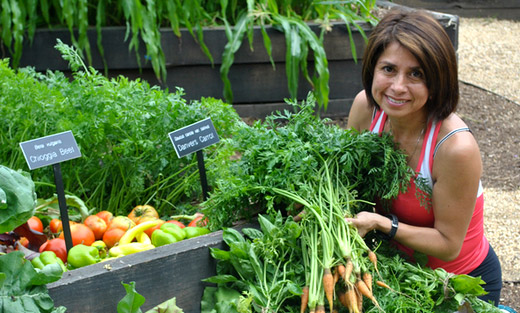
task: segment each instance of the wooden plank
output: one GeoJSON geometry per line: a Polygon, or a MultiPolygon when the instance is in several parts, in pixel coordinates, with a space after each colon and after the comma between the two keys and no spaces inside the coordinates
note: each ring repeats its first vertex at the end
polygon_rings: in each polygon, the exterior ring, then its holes
{"type": "Polygon", "coordinates": [[[414,8],[421,8],[434,11],[447,13],[457,15],[463,17],[488,17],[515,20],[520,20],[520,1],[516,0],[459,0],[455,1],[451,0],[395,0],[394,2],[402,5],[414,8]]]}
{"type": "Polygon", "coordinates": [[[215,274],[215,261],[209,254],[209,247],[224,248],[221,230],[207,235],[186,240],[147,251],[88,266],[67,272],[63,276],[59,281],[47,285],[50,295],[53,299],[56,307],[62,305],[67,308],[67,312],[76,313],[84,313],[115,312],[118,303],[126,294],[121,282],[128,283],[132,281],[136,282],[136,291],[145,297],[147,302],[141,308],[145,311],[171,298],[176,296],[177,305],[186,312],[200,312],[200,303],[205,285],[201,280],[215,274]]]}

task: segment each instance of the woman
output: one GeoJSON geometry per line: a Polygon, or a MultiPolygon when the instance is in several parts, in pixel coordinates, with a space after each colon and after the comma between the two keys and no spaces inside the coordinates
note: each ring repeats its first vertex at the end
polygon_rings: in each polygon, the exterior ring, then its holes
{"type": "Polygon", "coordinates": [[[481,181],[482,165],[478,144],[463,121],[454,113],[459,100],[457,66],[455,51],[447,34],[437,20],[424,11],[404,11],[391,10],[378,24],[370,36],[364,55],[362,74],[364,89],[356,97],[352,105],[347,126],[361,131],[369,130],[376,133],[389,132],[393,137],[398,147],[406,153],[408,163],[418,174],[412,181],[407,191],[400,194],[386,210],[380,207],[374,212],[360,212],[354,219],[349,219],[358,229],[362,236],[373,230],[380,231],[396,242],[398,247],[412,256],[414,251],[426,254],[429,260],[427,265],[433,268],[441,267],[449,272],[483,277],[487,294],[481,298],[498,305],[502,283],[500,262],[483,233],[483,197],[481,181]]]}

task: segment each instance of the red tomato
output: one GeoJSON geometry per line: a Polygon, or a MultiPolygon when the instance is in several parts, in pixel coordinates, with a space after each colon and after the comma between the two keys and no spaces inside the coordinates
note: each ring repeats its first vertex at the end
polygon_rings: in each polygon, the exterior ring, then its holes
{"type": "Polygon", "coordinates": [[[120,216],[115,216],[111,221],[109,226],[107,230],[114,228],[119,228],[125,231],[126,231],[130,228],[136,225],[136,223],[126,216],[118,215],[120,216]]]}
{"type": "Polygon", "coordinates": [[[165,222],[168,223],[172,223],[177,225],[182,228],[186,227],[186,225],[181,222],[177,220],[169,220],[165,222]]]}
{"type": "Polygon", "coordinates": [[[138,223],[138,220],[142,217],[147,216],[151,216],[159,219],[159,215],[155,208],[149,205],[138,205],[137,207],[136,205],[128,215],[128,217],[134,221],[136,223],[138,223]]]}
{"type": "Polygon", "coordinates": [[[55,218],[51,220],[49,224],[49,228],[52,233],[56,234],[62,231],[63,227],[62,226],[62,222],[60,219],[56,218],[55,218]]]}
{"type": "MultiPolygon", "coordinates": [[[[72,243],[74,247],[75,246],[79,244],[83,244],[89,246],[95,241],[95,237],[94,233],[89,227],[85,225],[80,223],[77,223],[70,226],[71,230],[72,243]]],[[[60,233],[59,238],[60,238],[64,239],[64,232],[60,233]]]]}
{"type": "Polygon", "coordinates": [[[152,220],[158,220],[160,221],[159,224],[144,231],[149,237],[151,237],[153,232],[157,229],[159,229],[165,222],[163,220],[151,217],[144,217],[140,219],[139,218],[139,223],[141,223],[152,220]]]}
{"type": "Polygon", "coordinates": [[[112,215],[114,214],[109,211],[104,210],[97,213],[95,214],[100,217],[106,222],[107,226],[109,226],[111,221],[112,220],[114,216],[112,215]]]}
{"type": "Polygon", "coordinates": [[[188,227],[199,226],[206,226],[207,224],[207,218],[203,217],[205,216],[201,214],[194,218],[188,225],[188,227]]]}
{"type": "Polygon", "coordinates": [[[92,230],[95,236],[95,239],[98,240],[102,239],[103,235],[107,229],[108,228],[106,222],[100,217],[96,215],[90,215],[85,219],[83,223],[92,230]]]}
{"type": "Polygon", "coordinates": [[[119,228],[111,228],[113,229],[108,229],[104,234],[102,239],[109,249],[115,245],[125,233],[126,231],[119,228]]]}
{"type": "Polygon", "coordinates": [[[32,216],[27,222],[29,226],[32,230],[39,231],[37,232],[43,233],[43,224],[41,220],[36,216],[32,216]]]}
{"type": "Polygon", "coordinates": [[[61,238],[55,238],[49,240],[42,245],[40,246],[39,251],[40,253],[44,251],[53,251],[64,263],[67,262],[67,253],[65,240],[61,238]]]}

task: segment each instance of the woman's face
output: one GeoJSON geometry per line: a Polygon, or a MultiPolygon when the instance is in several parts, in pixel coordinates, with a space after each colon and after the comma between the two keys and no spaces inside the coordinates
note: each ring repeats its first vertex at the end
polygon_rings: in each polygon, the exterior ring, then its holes
{"type": "Polygon", "coordinates": [[[424,74],[416,58],[406,49],[396,42],[394,42],[388,45],[377,61],[375,69],[372,87],[372,93],[375,100],[379,105],[389,116],[402,117],[425,109],[425,104],[429,95],[425,80],[424,74]]]}

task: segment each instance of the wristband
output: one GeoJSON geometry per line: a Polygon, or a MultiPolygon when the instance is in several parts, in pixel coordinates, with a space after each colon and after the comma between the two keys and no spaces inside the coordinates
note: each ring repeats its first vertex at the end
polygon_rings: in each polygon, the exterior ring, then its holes
{"type": "Polygon", "coordinates": [[[393,214],[390,214],[386,216],[390,219],[391,219],[391,229],[389,233],[387,234],[385,239],[389,240],[393,239],[397,231],[398,227],[398,220],[397,216],[393,214]]]}

